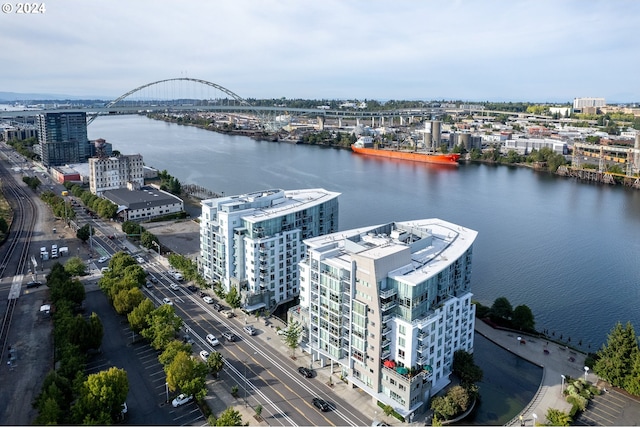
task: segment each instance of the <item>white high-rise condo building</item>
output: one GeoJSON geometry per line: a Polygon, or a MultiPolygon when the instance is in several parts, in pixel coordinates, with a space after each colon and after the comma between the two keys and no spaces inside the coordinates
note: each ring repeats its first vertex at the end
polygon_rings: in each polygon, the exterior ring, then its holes
{"type": "Polygon", "coordinates": [[[327,191],[323,189],[309,189],[290,191],[274,189],[247,194],[203,200],[201,217],[199,271],[208,282],[220,282],[226,291],[234,287],[241,293],[243,309],[251,311],[261,308],[273,309],[278,304],[292,300],[299,295],[298,280],[298,263],[303,259],[305,250],[303,239],[334,232],[338,229],[338,193],[327,191]]]}
{"type": "Polygon", "coordinates": [[[344,378],[371,395],[374,400],[390,405],[408,420],[411,414],[425,410],[430,398],[449,383],[453,355],[456,350],[473,351],[475,306],[471,303],[471,285],[472,247],[478,232],[438,219],[424,219],[365,227],[306,239],[307,255],[300,265],[300,306],[291,308],[288,313],[289,321],[300,321],[304,327],[302,347],[322,364],[338,365],[344,378]]]}

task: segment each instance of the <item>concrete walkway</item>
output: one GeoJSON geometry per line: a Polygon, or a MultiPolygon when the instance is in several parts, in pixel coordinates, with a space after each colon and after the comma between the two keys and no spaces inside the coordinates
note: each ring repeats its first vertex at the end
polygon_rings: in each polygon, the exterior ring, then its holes
{"type": "MultiPolygon", "coordinates": [[[[585,373],[584,368],[585,354],[555,343],[539,338],[535,338],[520,334],[521,339],[519,342],[517,333],[494,328],[480,320],[476,318],[475,331],[509,351],[543,368],[543,377],[538,391],[531,402],[507,425],[516,425],[520,423],[519,415],[523,417],[526,425],[534,425],[534,413],[539,424],[547,422],[545,416],[549,408],[554,408],[566,412],[570,412],[571,406],[562,395],[562,376],[574,378],[584,377],[585,373]]],[[[587,380],[592,383],[597,382],[597,378],[592,372],[587,372],[587,380]]]]}

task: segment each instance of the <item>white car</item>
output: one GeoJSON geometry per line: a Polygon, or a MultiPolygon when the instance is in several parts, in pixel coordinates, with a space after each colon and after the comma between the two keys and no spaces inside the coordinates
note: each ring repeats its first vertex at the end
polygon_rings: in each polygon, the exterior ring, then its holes
{"type": "Polygon", "coordinates": [[[178,407],[183,405],[189,402],[193,399],[193,396],[188,396],[183,393],[179,395],[174,399],[173,398],[172,405],[174,407],[178,407]]]}
{"type": "Polygon", "coordinates": [[[145,261],[145,259],[139,256],[137,258],[136,256],[136,261],[141,264],[143,264],[145,261]]]}
{"type": "Polygon", "coordinates": [[[179,286],[177,284],[173,283],[171,283],[170,286],[171,289],[175,291],[179,290],[179,286]]]}
{"type": "Polygon", "coordinates": [[[106,256],[102,256],[104,257],[100,257],[97,262],[99,263],[103,263],[107,261],[110,258],[106,256]]]}
{"type": "Polygon", "coordinates": [[[109,267],[102,267],[101,269],[101,273],[105,273],[109,271],[109,267]]]}
{"type": "Polygon", "coordinates": [[[202,359],[206,362],[209,356],[209,352],[205,350],[201,350],[199,354],[202,359]]]}
{"type": "Polygon", "coordinates": [[[251,325],[247,325],[243,327],[243,329],[247,334],[252,336],[255,335],[256,331],[254,327],[251,325]]]}
{"type": "Polygon", "coordinates": [[[173,305],[172,301],[168,298],[163,298],[163,304],[169,305],[173,305]]]}
{"type": "Polygon", "coordinates": [[[220,344],[218,340],[213,334],[208,334],[206,337],[207,342],[214,347],[220,344]]]}
{"type": "Polygon", "coordinates": [[[210,296],[205,296],[204,298],[203,296],[203,301],[208,304],[213,304],[214,301],[213,298],[209,297],[210,296]]]}

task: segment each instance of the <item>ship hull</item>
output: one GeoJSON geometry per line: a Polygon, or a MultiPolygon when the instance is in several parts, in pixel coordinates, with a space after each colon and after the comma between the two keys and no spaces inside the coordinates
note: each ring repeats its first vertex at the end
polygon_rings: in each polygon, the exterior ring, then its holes
{"type": "Polygon", "coordinates": [[[425,153],[417,152],[399,151],[357,147],[352,144],[351,148],[355,153],[374,156],[406,160],[418,162],[457,166],[460,154],[454,153],[445,154],[425,153]]]}

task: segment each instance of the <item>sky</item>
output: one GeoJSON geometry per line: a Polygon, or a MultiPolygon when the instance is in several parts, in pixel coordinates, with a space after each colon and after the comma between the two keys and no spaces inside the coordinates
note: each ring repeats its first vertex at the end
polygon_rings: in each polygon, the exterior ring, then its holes
{"type": "Polygon", "coordinates": [[[16,14],[18,3],[5,0],[0,18],[0,47],[4,56],[0,66],[0,92],[59,94],[113,99],[141,85],[169,78],[188,77],[213,82],[245,98],[423,100],[570,102],[576,97],[604,97],[608,103],[640,102],[640,37],[638,31],[640,0],[621,0],[291,0],[45,0],[46,12],[38,14],[16,14]]]}

